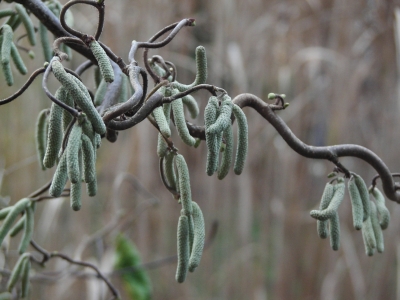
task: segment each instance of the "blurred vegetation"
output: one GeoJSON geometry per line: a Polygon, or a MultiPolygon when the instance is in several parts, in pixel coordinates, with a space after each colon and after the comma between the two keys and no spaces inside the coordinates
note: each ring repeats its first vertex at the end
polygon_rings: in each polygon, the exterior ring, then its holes
{"type": "MultiPolygon", "coordinates": [[[[180,81],[188,83],[192,81],[195,69],[194,50],[197,45],[205,46],[209,60],[209,82],[225,89],[233,96],[247,91],[266,99],[269,92],[286,93],[290,108],[279,113],[301,140],[313,145],[352,143],[367,147],[379,155],[394,172],[400,170],[398,129],[400,106],[400,4],[395,1],[286,0],[282,1],[240,0],[206,1],[139,0],[135,1],[106,1],[106,22],[101,40],[126,59],[132,39],[143,41],[165,26],[184,18],[196,18],[196,27],[183,29],[168,46],[158,51],[149,51],[177,64],[180,81]]],[[[353,229],[348,195],[340,208],[341,226],[341,248],[336,252],[332,251],[327,240],[319,240],[315,221],[309,215],[309,211],[318,207],[327,176],[333,167],[330,163],[306,159],[293,152],[269,124],[254,111],[245,109],[249,124],[250,155],[241,177],[231,173],[222,182],[205,174],[206,147],[204,143],[197,149],[189,148],[173,137],[189,165],[194,200],[203,208],[207,231],[214,220],[219,220],[219,230],[213,243],[204,254],[199,268],[182,285],[175,282],[175,262],[149,270],[154,299],[386,299],[400,299],[400,241],[397,235],[400,228],[398,204],[388,203],[393,219],[385,233],[385,254],[369,257],[365,255],[361,234],[353,229]]],[[[136,244],[144,262],[150,262],[176,253],[176,229],[180,208],[163,186],[158,174],[158,158],[156,154],[157,131],[146,121],[132,129],[121,133],[115,145],[104,141],[97,163],[99,192],[96,197],[83,199],[82,211],[72,212],[66,199],[53,200],[37,205],[35,239],[47,249],[60,251],[96,263],[105,273],[113,271],[114,238],[120,229],[136,244]],[[123,221],[121,226],[101,238],[88,240],[91,235],[119,217],[123,221]]],[[[26,93],[17,100],[0,108],[0,162],[4,168],[0,196],[11,196],[11,204],[39,187],[51,178],[53,170],[42,172],[36,160],[34,141],[34,125],[38,112],[51,104],[41,89],[41,80],[36,80],[26,93]]],[[[53,280],[39,278],[33,281],[31,299],[105,299],[106,289],[104,283],[95,279],[82,280],[73,276],[54,276],[53,280]]],[[[77,28],[85,32],[94,31],[97,14],[95,10],[79,5],[73,8],[77,28]]],[[[355,159],[343,159],[342,163],[369,182],[375,174],[374,170],[355,159]]],[[[0,94],[2,99],[14,92],[28,78],[16,75],[14,86],[8,89],[0,73],[0,94]]],[[[77,270],[64,262],[54,261],[44,270],[36,268],[36,272],[71,271],[77,270]]],[[[37,46],[35,59],[27,65],[30,71],[43,65],[41,50],[37,46]]],[[[205,91],[194,95],[204,110],[208,95],[205,91]]],[[[9,251],[6,267],[13,265],[18,256],[16,251],[9,251]]],[[[75,54],[69,67],[76,67],[85,59],[75,54]]],[[[89,87],[94,87],[93,74],[89,71],[84,80],[89,87]]],[[[123,282],[118,275],[110,279],[119,283],[121,290],[123,282]]],[[[18,249],[12,239],[10,249],[18,249]]],[[[0,262],[4,266],[3,255],[0,262]]]]}

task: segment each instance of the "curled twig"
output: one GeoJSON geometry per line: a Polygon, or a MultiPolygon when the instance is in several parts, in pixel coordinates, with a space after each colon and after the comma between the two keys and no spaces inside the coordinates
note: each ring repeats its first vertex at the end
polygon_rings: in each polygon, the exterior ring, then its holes
{"type": "Polygon", "coordinates": [[[40,68],[33,72],[31,76],[29,77],[27,81],[19,90],[9,97],[4,99],[0,100],[0,105],[3,105],[8,103],[14,100],[22,94],[30,85],[36,77],[40,74],[45,72],[46,68],[42,67],[44,68],[40,68]]]}

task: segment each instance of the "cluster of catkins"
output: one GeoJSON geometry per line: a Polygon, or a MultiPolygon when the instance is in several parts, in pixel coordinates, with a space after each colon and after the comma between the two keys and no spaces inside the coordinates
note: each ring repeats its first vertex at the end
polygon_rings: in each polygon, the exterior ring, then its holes
{"type": "MultiPolygon", "coordinates": [[[[31,46],[36,46],[36,41],[35,28],[26,9],[20,4],[16,4],[13,9],[9,8],[9,9],[0,10],[0,19],[8,17],[8,19],[0,30],[0,57],[2,69],[6,81],[9,86],[13,85],[14,81],[11,69],[10,59],[12,59],[18,71],[23,75],[27,74],[27,69],[19,53],[18,48],[13,42],[14,36],[14,32],[22,23],[24,26],[28,40],[31,46]]],[[[39,27],[39,31],[40,41],[46,61],[50,61],[53,55],[53,51],[48,36],[48,31],[44,25],[40,22],[39,27]]],[[[53,0],[45,1],[46,6],[51,10],[56,17],[59,17],[62,5],[59,1],[53,0]]],[[[65,18],[67,23],[72,26],[73,22],[73,17],[70,11],[67,11],[65,18]]],[[[70,48],[62,44],[62,50],[67,52],[68,56],[71,56],[70,48]]],[[[28,51],[29,56],[33,59],[35,56],[34,51],[23,48],[19,48],[28,51]]]]}
{"type": "MultiPolygon", "coordinates": [[[[57,79],[62,85],[56,92],[55,97],[68,107],[79,108],[80,112],[75,121],[69,112],[54,102],[48,114],[46,109],[40,113],[38,118],[36,135],[38,154],[43,169],[52,167],[58,162],[57,168],[52,181],[49,192],[51,196],[59,197],[63,191],[68,178],[71,183],[71,189],[70,193],[71,207],[75,210],[81,209],[81,185],[82,179],[87,185],[88,196],[96,196],[97,188],[96,173],[95,168],[96,152],[101,142],[101,135],[105,135],[106,127],[100,115],[93,104],[91,97],[85,85],[76,77],[66,72],[58,57],[54,57],[51,61],[49,66],[57,79]]],[[[107,82],[112,82],[114,78],[113,70],[107,55],[97,41],[93,40],[89,46],[97,60],[102,77],[107,82]]]]}
{"type": "MultiPolygon", "coordinates": [[[[351,177],[348,181],[348,188],[352,207],[353,225],[356,230],[362,230],[362,234],[364,242],[366,254],[371,257],[376,250],[381,254],[384,250],[384,244],[382,231],[388,227],[390,219],[390,215],[388,210],[385,205],[385,199],[381,192],[374,186],[368,189],[363,179],[355,173],[351,173],[351,177]],[[370,192],[375,201],[370,200],[370,192]]],[[[317,227],[318,235],[324,239],[330,235],[331,248],[338,251],[340,243],[340,231],[339,218],[337,210],[344,197],[345,191],[345,182],[343,178],[337,178],[326,184],[322,197],[319,210],[311,210],[310,215],[317,220],[317,227]]]]}

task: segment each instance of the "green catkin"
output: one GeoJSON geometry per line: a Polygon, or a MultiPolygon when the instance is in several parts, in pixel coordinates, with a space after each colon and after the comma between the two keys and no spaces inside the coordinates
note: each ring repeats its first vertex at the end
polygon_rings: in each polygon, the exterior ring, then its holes
{"type": "Polygon", "coordinates": [[[196,77],[193,83],[189,85],[185,85],[177,82],[173,82],[172,84],[173,88],[174,88],[178,89],[181,93],[197,85],[205,83],[207,78],[207,60],[205,48],[202,46],[198,46],[196,49],[196,69],[197,69],[196,73],[196,77]]]}
{"type": "Polygon", "coordinates": [[[236,156],[234,166],[234,170],[235,174],[239,175],[242,173],[247,155],[248,151],[248,126],[247,119],[241,108],[238,105],[234,104],[232,108],[232,111],[237,121],[238,127],[238,134],[237,143],[236,156]]]}
{"type": "Polygon", "coordinates": [[[68,141],[67,147],[65,151],[67,152],[67,160],[68,176],[72,184],[73,183],[80,183],[82,178],[81,173],[79,166],[79,159],[80,161],[79,152],[81,148],[82,142],[81,135],[82,137],[82,127],[78,124],[74,124],[74,125],[69,136],[68,141]]]}
{"type": "Polygon", "coordinates": [[[50,62],[51,59],[53,55],[53,51],[49,40],[47,28],[42,24],[44,23],[40,23],[39,26],[39,34],[41,46],[42,46],[43,54],[45,61],[50,62]]]}
{"type": "Polygon", "coordinates": [[[191,192],[189,172],[187,165],[183,156],[179,154],[175,156],[175,162],[177,167],[179,184],[180,192],[180,198],[184,212],[188,215],[192,213],[192,207],[191,192]]]}
{"type": "Polygon", "coordinates": [[[207,175],[212,176],[218,166],[219,145],[217,145],[217,138],[216,134],[209,133],[207,129],[214,124],[217,118],[218,110],[218,101],[216,97],[213,96],[209,98],[208,103],[205,108],[204,114],[206,134],[207,158],[206,171],[207,175]]]}
{"type": "Polygon", "coordinates": [[[25,259],[25,260],[21,274],[21,295],[23,299],[26,298],[27,298],[29,290],[29,275],[31,267],[31,264],[30,259],[25,259]]]}
{"type": "Polygon", "coordinates": [[[13,30],[14,31],[16,30],[18,26],[22,23],[20,16],[18,14],[14,14],[16,15],[11,16],[9,20],[8,20],[6,24],[10,26],[13,30]]]}
{"type": "Polygon", "coordinates": [[[36,43],[36,38],[34,26],[30,18],[23,5],[19,4],[17,4],[16,3],[15,8],[19,15],[21,20],[23,23],[27,33],[28,39],[31,45],[34,46],[36,43]]]}
{"type": "Polygon", "coordinates": [[[168,150],[168,146],[162,135],[159,133],[158,132],[157,149],[157,154],[159,158],[163,157],[167,154],[168,150]]]}
{"type": "Polygon", "coordinates": [[[371,247],[370,246],[367,242],[367,238],[366,238],[364,230],[362,230],[362,234],[365,250],[367,256],[373,256],[375,251],[375,249],[371,247]]]}
{"type": "Polygon", "coordinates": [[[91,182],[87,183],[86,187],[88,196],[93,197],[97,194],[97,180],[95,176],[95,179],[91,182]]]}
{"type": "Polygon", "coordinates": [[[327,208],[323,210],[311,210],[310,215],[314,218],[318,220],[323,221],[327,220],[333,217],[336,213],[344,197],[345,191],[345,184],[343,179],[339,178],[338,182],[335,186],[335,191],[333,196],[327,208]]]}
{"type": "Polygon", "coordinates": [[[11,45],[13,42],[13,31],[12,29],[9,25],[5,24],[2,27],[2,36],[1,55],[1,59],[2,67],[5,77],[6,81],[9,86],[12,86],[14,82],[13,77],[11,70],[10,63],[11,49],[11,45]]]}
{"type": "Polygon", "coordinates": [[[222,159],[221,164],[218,171],[218,179],[222,180],[228,173],[232,162],[233,148],[233,135],[232,126],[229,126],[228,128],[224,130],[223,137],[224,138],[226,147],[222,155],[222,159]]]}
{"type": "Polygon", "coordinates": [[[93,145],[90,139],[84,134],[82,134],[82,142],[83,164],[83,174],[84,180],[87,184],[95,180],[96,176],[95,163],[95,159],[93,145]]]}
{"type": "MultiPolygon", "coordinates": [[[[167,152],[168,146],[161,134],[158,134],[157,150],[157,154],[159,157],[163,157],[165,156],[167,152]]],[[[171,109],[171,103],[165,103],[167,104],[163,104],[163,112],[168,126],[169,128],[171,109]]]]}
{"type": "MultiPolygon", "coordinates": [[[[63,110],[62,115],[62,122],[63,132],[64,134],[66,130],[73,119],[74,118],[67,110],[63,110]]],[[[64,92],[65,91],[62,97],[60,96],[59,100],[64,102],[67,105],[71,107],[74,107],[74,101],[72,97],[70,95],[67,90],[63,88],[64,92]]]]}
{"type": "Polygon", "coordinates": [[[329,222],[330,236],[330,240],[331,248],[335,251],[337,251],[339,249],[340,243],[340,229],[339,216],[337,212],[335,212],[333,216],[330,218],[329,222]]]}
{"type": "MultiPolygon", "coordinates": [[[[177,99],[172,102],[172,109],[174,117],[175,125],[178,132],[178,134],[184,143],[190,146],[192,146],[195,144],[196,140],[191,136],[187,127],[185,118],[184,113],[184,109],[182,101],[182,99],[177,99]]],[[[174,89],[173,94],[179,93],[178,92],[178,90],[174,89]]]]}
{"type": "Polygon", "coordinates": [[[169,152],[165,155],[164,159],[163,164],[164,162],[164,171],[165,177],[167,182],[170,187],[176,190],[176,177],[174,167],[174,160],[175,156],[174,153],[170,152],[169,152]]]}
{"type": "Polygon", "coordinates": [[[17,13],[13,10],[9,9],[3,9],[5,10],[0,10],[0,18],[11,16],[13,16],[17,13]]]}
{"type": "Polygon", "coordinates": [[[19,53],[17,48],[14,43],[11,43],[11,57],[18,71],[23,75],[27,74],[27,69],[19,53]]]}
{"type": "Polygon", "coordinates": [[[178,259],[178,263],[175,277],[177,282],[181,283],[185,281],[186,276],[188,268],[189,258],[189,228],[188,217],[181,212],[181,215],[179,219],[177,233],[177,239],[178,259]]]}
{"type": "Polygon", "coordinates": [[[194,223],[193,216],[191,215],[188,216],[189,232],[189,254],[190,252],[191,254],[194,241],[194,223]]]}
{"type": "Polygon", "coordinates": [[[231,120],[232,108],[233,104],[230,97],[226,94],[222,97],[222,102],[220,107],[219,112],[217,119],[214,124],[210,126],[207,130],[209,133],[214,134],[220,133],[222,132],[231,125],[231,120]]]}
{"type": "Polygon", "coordinates": [[[67,156],[67,151],[64,151],[64,152],[61,157],[55,172],[53,178],[49,191],[49,194],[54,197],[59,197],[62,193],[66,184],[68,177],[67,156]]]}
{"type": "Polygon", "coordinates": [[[373,188],[371,192],[375,200],[376,207],[379,214],[380,220],[379,222],[382,229],[383,230],[384,230],[388,227],[390,220],[390,213],[386,206],[385,205],[385,199],[382,193],[375,187],[373,188]]]}
{"type": "Polygon", "coordinates": [[[204,247],[205,239],[205,225],[203,216],[202,212],[200,208],[196,202],[192,202],[193,206],[193,211],[192,216],[194,224],[194,239],[193,244],[189,261],[189,271],[192,272],[197,268],[200,262],[202,255],[204,247]]]}
{"type": "Polygon", "coordinates": [[[36,123],[35,138],[38,161],[43,171],[47,168],[43,165],[43,160],[45,155],[46,147],[47,125],[46,119],[47,120],[48,109],[43,109],[39,114],[36,123]]]}
{"type": "Polygon", "coordinates": [[[109,83],[114,81],[114,72],[109,58],[102,47],[100,45],[96,40],[93,40],[90,44],[90,48],[94,56],[98,62],[98,65],[100,69],[101,74],[105,81],[109,83]]]}
{"type": "Polygon", "coordinates": [[[96,107],[101,105],[103,101],[107,90],[108,85],[102,78],[100,82],[100,83],[97,88],[94,98],[94,104],[96,107]]]}
{"type": "Polygon", "coordinates": [[[368,189],[362,177],[356,174],[352,173],[353,177],[354,175],[356,185],[357,185],[361,198],[363,205],[363,210],[364,212],[363,217],[363,221],[365,221],[368,217],[370,213],[370,202],[368,189]]]}
{"type": "Polygon", "coordinates": [[[25,212],[24,233],[21,239],[21,241],[18,250],[19,254],[21,254],[25,252],[31,240],[33,232],[34,224],[34,213],[32,204],[26,208],[25,212]]]}
{"type": "Polygon", "coordinates": [[[26,217],[25,213],[11,229],[9,232],[10,237],[15,237],[24,227],[26,217]]]}
{"type": "Polygon", "coordinates": [[[374,230],[372,224],[372,223],[370,215],[363,223],[362,231],[363,231],[365,242],[370,248],[376,249],[376,240],[374,230]]]}
{"type": "Polygon", "coordinates": [[[30,259],[30,254],[28,253],[23,253],[25,254],[21,255],[16,263],[12,272],[9,278],[7,285],[7,290],[8,292],[12,292],[13,289],[19,279],[20,279],[22,271],[25,261],[30,259]]]}
{"type": "Polygon", "coordinates": [[[376,248],[379,253],[383,253],[384,251],[384,242],[382,230],[379,223],[378,217],[378,213],[377,208],[374,202],[371,201],[370,206],[370,215],[372,227],[373,229],[376,242],[376,248]]]}
{"type": "Polygon", "coordinates": [[[190,114],[191,118],[195,119],[199,114],[199,107],[197,102],[194,97],[189,94],[189,95],[184,96],[182,99],[183,104],[185,105],[188,110],[190,114]]]}
{"type": "Polygon", "coordinates": [[[352,208],[353,224],[353,225],[356,230],[360,230],[362,228],[364,211],[363,210],[363,203],[357,186],[354,179],[354,176],[351,176],[350,180],[348,182],[348,188],[350,196],[352,208]]]}
{"type": "MultiPolygon", "coordinates": [[[[53,102],[50,111],[48,123],[49,125],[47,139],[47,145],[45,155],[43,160],[43,164],[46,168],[50,168],[54,166],[58,157],[58,154],[60,150],[63,138],[62,121],[62,116],[63,108],[57,104],[53,102]]],[[[63,87],[60,87],[56,92],[55,97],[61,101],[62,101],[64,92],[65,92],[63,87]]]]}
{"type": "Polygon", "coordinates": [[[7,216],[10,211],[11,211],[13,207],[11,206],[9,207],[7,207],[0,210],[0,220],[4,220],[7,216]]]}
{"type": "Polygon", "coordinates": [[[128,83],[130,86],[128,78],[123,72],[122,74],[122,80],[120,88],[120,92],[118,98],[118,103],[123,103],[127,101],[129,97],[128,94],[128,83]]]}
{"type": "MultiPolygon", "coordinates": [[[[321,200],[319,209],[321,210],[325,210],[329,205],[334,194],[335,190],[335,186],[328,182],[325,187],[321,200]]],[[[323,221],[317,220],[317,231],[320,238],[324,239],[328,237],[328,222],[327,220],[323,221]]]]}
{"type": "Polygon", "coordinates": [[[95,131],[100,134],[104,134],[106,131],[106,127],[98,112],[96,110],[90,98],[91,97],[87,97],[87,90],[85,86],[86,93],[82,90],[80,85],[66,73],[63,66],[59,60],[55,59],[52,63],[52,67],[53,73],[57,79],[68,91],[70,95],[75,101],[86,115],[89,120],[92,124],[95,131]]]}
{"type": "Polygon", "coordinates": [[[171,136],[171,131],[169,125],[169,119],[168,121],[164,113],[163,107],[160,106],[155,108],[152,113],[157,124],[162,135],[163,135],[168,138],[169,137],[171,136]]]}
{"type": "MultiPolygon", "coordinates": [[[[81,184],[82,186],[81,180],[76,183],[71,183],[70,197],[70,201],[71,207],[74,211],[78,211],[80,210],[82,205],[81,202],[81,188],[82,190],[81,184]]],[[[82,170],[82,156],[81,151],[80,152],[79,150],[78,157],[79,165],[78,163],[79,170],[82,170]]],[[[82,177],[82,173],[80,171],[79,175],[81,179],[82,177]]]]}
{"type": "Polygon", "coordinates": [[[5,237],[11,228],[16,219],[20,213],[26,209],[26,208],[30,203],[31,202],[29,198],[23,198],[16,203],[10,211],[4,221],[0,229],[0,245],[1,245],[5,237]]]}

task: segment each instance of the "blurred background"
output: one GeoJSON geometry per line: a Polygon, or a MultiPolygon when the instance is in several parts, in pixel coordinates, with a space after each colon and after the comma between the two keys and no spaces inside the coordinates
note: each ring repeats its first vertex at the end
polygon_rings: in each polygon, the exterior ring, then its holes
{"type": "MultiPolygon", "coordinates": [[[[393,218],[385,234],[385,253],[366,256],[361,234],[352,228],[351,209],[348,194],[340,207],[341,243],[339,251],[332,251],[328,240],[321,240],[317,235],[316,222],[308,213],[317,208],[329,173],[334,169],[331,163],[303,158],[290,149],[268,122],[250,108],[244,108],[249,124],[249,154],[244,173],[238,177],[232,172],[222,181],[205,174],[206,156],[205,142],[196,149],[184,145],[173,130],[173,140],[189,164],[193,200],[203,209],[207,233],[217,221],[219,230],[204,254],[199,268],[180,285],[175,280],[176,263],[173,259],[162,262],[158,260],[176,254],[176,228],[181,208],[160,181],[156,150],[157,132],[147,120],[129,130],[120,133],[116,143],[102,142],[97,162],[99,192],[93,199],[84,195],[82,211],[72,212],[68,199],[46,200],[36,207],[34,239],[49,251],[56,250],[96,264],[107,274],[112,273],[117,232],[124,232],[140,251],[143,263],[156,262],[146,266],[155,299],[400,299],[400,206],[390,201],[386,202],[393,218]]],[[[213,1],[122,0],[106,2],[106,20],[101,40],[126,61],[132,39],[144,42],[165,26],[185,18],[196,18],[196,27],[183,29],[170,44],[162,49],[150,51],[150,56],[158,53],[178,66],[178,81],[191,83],[195,75],[194,51],[199,44],[205,46],[208,59],[209,83],[223,87],[232,97],[248,91],[266,100],[269,92],[286,93],[290,108],[277,112],[302,141],[315,146],[350,143],[362,145],[377,153],[394,173],[400,170],[399,150],[400,106],[400,5],[399,1],[289,0],[229,0],[213,1]]],[[[41,88],[40,76],[22,97],[0,108],[0,160],[1,196],[15,203],[50,180],[55,169],[42,171],[37,163],[34,140],[34,125],[39,111],[51,105],[41,88]]],[[[31,283],[31,299],[108,299],[109,295],[104,282],[68,274],[78,269],[54,258],[44,269],[34,266],[36,274],[31,283]]],[[[90,7],[77,5],[72,8],[77,28],[86,33],[94,33],[98,13],[90,7]]],[[[346,168],[361,175],[369,185],[376,172],[368,164],[356,159],[340,159],[346,168]]],[[[2,267],[10,269],[14,265],[19,238],[9,240],[9,250],[2,258],[2,267]]],[[[15,85],[9,89],[0,73],[0,96],[4,98],[16,91],[28,78],[15,74],[15,85]]],[[[40,46],[35,46],[36,60],[31,60],[22,53],[30,71],[42,66],[44,61],[40,46]]],[[[205,91],[194,94],[202,112],[209,96],[205,91]]],[[[110,276],[126,299],[130,299],[119,276],[110,276]]],[[[88,88],[95,89],[92,69],[82,77],[88,88]]],[[[75,68],[85,59],[76,53],[66,67],[75,68]]],[[[202,113],[193,123],[203,125],[202,113]]],[[[52,80],[53,92],[58,85],[52,80]]]]}

